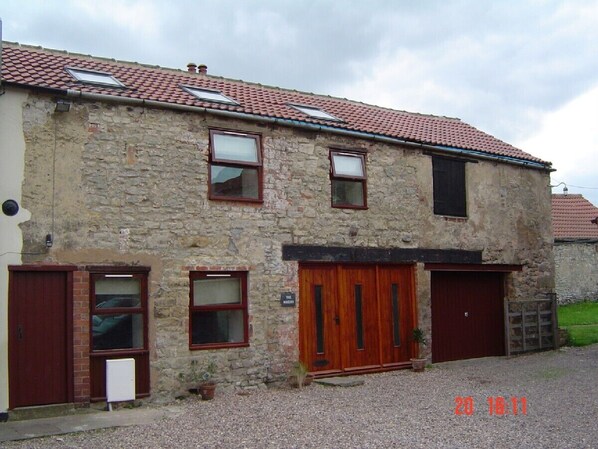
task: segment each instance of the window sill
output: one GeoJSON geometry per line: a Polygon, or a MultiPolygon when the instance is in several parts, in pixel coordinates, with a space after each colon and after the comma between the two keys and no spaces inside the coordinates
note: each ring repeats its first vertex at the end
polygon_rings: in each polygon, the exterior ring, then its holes
{"type": "Polygon", "coordinates": [[[332,205],[331,207],[335,209],[349,209],[362,210],[366,210],[369,208],[366,206],[361,206],[343,205],[332,205]]]}
{"type": "Polygon", "coordinates": [[[260,205],[264,203],[263,199],[249,199],[241,198],[221,197],[212,196],[208,198],[211,201],[215,201],[233,203],[260,205]]]}
{"type": "Polygon", "coordinates": [[[443,219],[445,220],[443,221],[454,222],[466,222],[468,221],[468,217],[455,216],[445,215],[436,215],[436,217],[443,219]]]}
{"type": "Polygon", "coordinates": [[[189,348],[191,350],[199,350],[222,349],[247,347],[250,346],[248,342],[243,342],[241,343],[216,343],[197,345],[190,345],[189,348]]]}

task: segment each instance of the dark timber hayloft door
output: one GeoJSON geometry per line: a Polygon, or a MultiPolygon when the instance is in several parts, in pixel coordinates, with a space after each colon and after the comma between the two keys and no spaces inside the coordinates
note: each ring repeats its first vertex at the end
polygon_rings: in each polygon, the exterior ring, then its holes
{"type": "Polygon", "coordinates": [[[400,365],[408,361],[412,353],[412,342],[408,339],[413,327],[413,272],[411,266],[351,265],[329,264],[301,264],[300,271],[300,346],[301,357],[311,372],[322,374],[359,370],[373,370],[400,365]]]}
{"type": "Polygon", "coordinates": [[[9,398],[10,408],[26,406],[62,403],[70,402],[72,398],[72,360],[70,352],[71,338],[71,308],[69,288],[71,273],[62,271],[23,271],[19,269],[10,271],[9,317],[9,398]]]}
{"type": "Polygon", "coordinates": [[[432,272],[432,348],[433,362],[439,362],[472,358],[504,355],[504,312],[503,303],[504,289],[503,284],[504,274],[492,272],[432,272]]]}

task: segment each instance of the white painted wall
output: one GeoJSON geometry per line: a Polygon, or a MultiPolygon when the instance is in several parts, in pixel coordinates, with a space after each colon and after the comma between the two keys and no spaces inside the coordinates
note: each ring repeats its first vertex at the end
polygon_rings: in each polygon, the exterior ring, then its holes
{"type": "Polygon", "coordinates": [[[0,212],[0,412],[7,412],[8,406],[8,265],[15,264],[21,264],[22,236],[19,224],[30,219],[32,214],[23,208],[21,202],[21,192],[24,175],[24,166],[25,146],[22,119],[23,104],[27,98],[27,93],[8,89],[0,98],[0,205],[8,199],[16,200],[19,204],[20,210],[14,217],[9,217],[0,212]]]}

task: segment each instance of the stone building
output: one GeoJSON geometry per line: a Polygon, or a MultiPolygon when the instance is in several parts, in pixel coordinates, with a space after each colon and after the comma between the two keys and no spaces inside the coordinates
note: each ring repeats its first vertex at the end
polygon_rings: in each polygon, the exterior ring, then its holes
{"type": "Polygon", "coordinates": [[[563,304],[587,300],[592,301],[598,301],[598,208],[580,194],[553,194],[552,199],[552,213],[554,240],[555,280],[558,302],[563,304]]]}
{"type": "Polygon", "coordinates": [[[411,337],[415,326],[424,330],[430,344],[422,349],[432,362],[506,354],[504,302],[542,297],[554,290],[549,180],[550,165],[457,119],[403,112],[332,97],[299,92],[213,76],[192,64],[184,71],[128,63],[3,42],[0,107],[0,148],[3,155],[1,201],[13,200],[21,209],[2,215],[0,325],[0,411],[28,405],[105,399],[105,360],[124,358],[135,359],[137,396],[160,400],[174,397],[189,389],[192,360],[201,368],[211,361],[217,366],[216,378],[223,388],[258,388],[284,379],[292,363],[301,358],[317,376],[405,368],[418,349],[411,337]]]}

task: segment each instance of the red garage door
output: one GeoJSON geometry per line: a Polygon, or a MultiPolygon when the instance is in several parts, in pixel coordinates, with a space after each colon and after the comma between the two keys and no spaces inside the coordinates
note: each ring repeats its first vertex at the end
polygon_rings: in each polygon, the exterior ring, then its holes
{"type": "Polygon", "coordinates": [[[504,355],[504,310],[503,306],[504,288],[504,274],[492,272],[432,272],[432,362],[439,362],[472,358],[504,355]]]}

